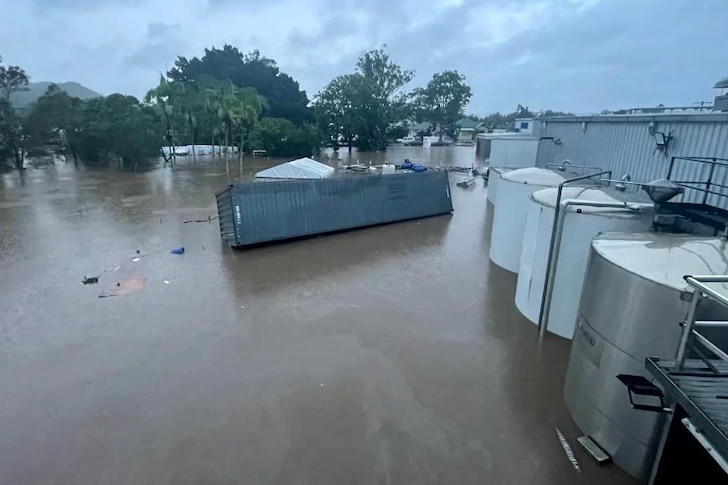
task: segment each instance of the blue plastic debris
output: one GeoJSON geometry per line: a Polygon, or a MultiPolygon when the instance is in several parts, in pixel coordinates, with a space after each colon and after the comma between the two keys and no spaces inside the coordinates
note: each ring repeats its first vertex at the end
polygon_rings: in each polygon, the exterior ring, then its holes
{"type": "Polygon", "coordinates": [[[171,250],[171,254],[184,254],[185,250],[184,247],[178,247],[171,250]]]}

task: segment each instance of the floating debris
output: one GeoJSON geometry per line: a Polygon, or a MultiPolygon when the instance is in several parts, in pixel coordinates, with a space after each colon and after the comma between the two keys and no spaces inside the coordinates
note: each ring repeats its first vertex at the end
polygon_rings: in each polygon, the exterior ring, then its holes
{"type": "Polygon", "coordinates": [[[172,254],[178,254],[180,255],[185,253],[185,248],[183,247],[176,247],[178,248],[174,248],[169,252],[172,254]]]}
{"type": "Polygon", "coordinates": [[[86,285],[90,284],[94,284],[98,283],[100,276],[91,277],[87,277],[85,275],[82,281],[82,284],[86,285]]]}
{"type": "Polygon", "coordinates": [[[164,280],[164,283],[168,285],[169,283],[170,285],[170,281],[168,280],[164,280]]]}
{"type": "Polygon", "coordinates": [[[555,428],[560,443],[567,457],[576,471],[581,472],[581,470],[572,448],[559,428],[555,428]]]}
{"type": "Polygon", "coordinates": [[[140,260],[141,258],[139,257],[135,257],[130,261],[135,262],[141,261],[140,260]]]}
{"type": "Polygon", "coordinates": [[[210,222],[216,219],[217,219],[218,215],[212,215],[207,217],[207,219],[183,220],[182,223],[186,224],[187,223],[197,223],[210,222]]]}
{"type": "Polygon", "coordinates": [[[470,178],[457,182],[457,186],[464,188],[468,188],[473,186],[476,182],[474,177],[470,177],[470,178]]]}
{"type": "Polygon", "coordinates": [[[146,284],[147,278],[145,277],[138,277],[120,281],[122,282],[117,282],[115,286],[99,293],[99,298],[104,298],[124,295],[142,290],[146,284]]]}

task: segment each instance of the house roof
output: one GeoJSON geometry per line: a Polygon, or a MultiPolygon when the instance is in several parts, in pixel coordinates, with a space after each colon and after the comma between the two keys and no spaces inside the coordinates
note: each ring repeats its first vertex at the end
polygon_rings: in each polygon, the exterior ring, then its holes
{"type": "Polygon", "coordinates": [[[467,130],[475,130],[481,123],[468,118],[464,118],[456,122],[456,126],[462,130],[464,129],[467,130]]]}

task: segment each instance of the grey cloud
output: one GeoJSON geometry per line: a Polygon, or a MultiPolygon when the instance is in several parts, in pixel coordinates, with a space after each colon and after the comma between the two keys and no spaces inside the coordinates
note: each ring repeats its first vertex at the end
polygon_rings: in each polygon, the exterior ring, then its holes
{"type": "Polygon", "coordinates": [[[161,72],[166,70],[166,67],[171,65],[179,54],[184,50],[185,44],[183,37],[183,30],[181,25],[177,23],[169,24],[155,21],[148,24],[146,35],[140,46],[135,49],[128,55],[123,58],[123,66],[130,68],[156,69],[161,72]]]}
{"type": "Polygon", "coordinates": [[[60,10],[76,10],[81,9],[85,10],[92,9],[101,10],[113,5],[124,5],[131,6],[145,3],[147,0],[61,0],[31,0],[35,11],[40,14],[46,14],[53,11],[60,10]]]}
{"type": "Polygon", "coordinates": [[[710,98],[712,82],[727,74],[728,52],[720,48],[728,42],[728,32],[722,26],[723,0],[670,0],[668,9],[661,0],[594,0],[580,5],[559,0],[503,0],[497,4],[473,0],[430,3],[413,0],[374,0],[365,3],[352,0],[206,0],[181,0],[170,13],[154,0],[113,0],[104,3],[87,0],[32,0],[46,11],[39,25],[29,16],[21,27],[43,33],[43,38],[30,36],[26,44],[5,49],[8,58],[42,71],[45,78],[56,69],[67,79],[96,81],[92,88],[106,92],[124,88],[139,94],[179,55],[201,55],[204,48],[230,42],[245,52],[255,48],[278,61],[282,70],[295,78],[312,95],[334,76],[352,71],[359,52],[387,44],[390,55],[404,67],[417,71],[412,87],[425,84],[434,72],[455,68],[465,75],[475,94],[468,110],[481,114],[497,110],[512,110],[520,102],[538,110],[547,108],[583,112],[660,103],[683,104],[710,98]],[[79,39],[88,43],[87,50],[75,50],[64,34],[75,29],[75,17],[54,7],[83,8],[86,17],[98,15],[103,27],[83,30],[104,32],[79,39]],[[119,5],[139,5],[136,22],[147,22],[146,29],[110,28],[107,20],[122,10],[128,23],[130,13],[119,5]],[[124,37],[117,41],[124,49],[98,51],[98,45],[108,42],[105,29],[124,37]],[[245,25],[249,13],[269,12],[266,25],[245,25]],[[52,62],[38,60],[50,45],[57,46],[52,62]],[[309,20],[296,17],[310,11],[309,20]],[[237,27],[228,19],[240,17],[237,27]]]}
{"type": "Polygon", "coordinates": [[[148,39],[160,39],[165,40],[176,35],[180,30],[183,27],[178,23],[169,24],[161,22],[150,22],[147,27],[147,35],[146,33],[148,39]]]}

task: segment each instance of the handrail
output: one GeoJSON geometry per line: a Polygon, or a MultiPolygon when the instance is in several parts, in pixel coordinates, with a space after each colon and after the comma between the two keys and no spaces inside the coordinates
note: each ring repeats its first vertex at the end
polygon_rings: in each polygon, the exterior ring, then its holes
{"type": "Polygon", "coordinates": [[[683,277],[687,283],[699,290],[704,294],[709,296],[716,300],[724,306],[728,307],[728,298],[705,285],[704,283],[728,283],[728,275],[688,276],[683,277]]]}
{"type": "Polygon", "coordinates": [[[545,331],[544,316],[544,308],[550,306],[550,302],[547,296],[547,292],[551,275],[551,269],[554,257],[554,253],[558,251],[558,248],[555,248],[555,242],[557,238],[557,223],[561,207],[563,189],[565,185],[575,182],[604,175],[608,175],[611,179],[612,174],[611,170],[581,176],[565,180],[559,184],[558,188],[553,220],[548,257],[547,256],[546,273],[544,276],[544,290],[542,297],[539,314],[538,323],[539,332],[542,336],[545,331]]]}
{"type": "MultiPolygon", "coordinates": [[[[728,326],[728,322],[718,321],[708,321],[696,320],[697,310],[701,300],[706,297],[710,298],[728,309],[728,298],[707,285],[713,283],[728,283],[728,275],[685,275],[683,278],[688,285],[694,288],[693,295],[686,320],[683,325],[683,331],[678,348],[675,365],[675,371],[681,371],[684,365],[688,348],[692,340],[703,347],[723,361],[728,361],[728,354],[718,347],[706,337],[697,331],[694,327],[719,327],[728,326]]],[[[695,353],[712,369],[716,369],[701,352],[697,348],[695,353]]]]}
{"type": "Polygon", "coordinates": [[[552,240],[549,254],[550,258],[547,262],[545,282],[541,310],[539,317],[538,327],[540,336],[544,335],[548,326],[550,309],[553,296],[554,287],[565,217],[568,208],[574,206],[581,206],[601,208],[609,208],[626,210],[634,212],[638,212],[644,209],[653,207],[653,205],[644,203],[614,202],[591,201],[587,200],[572,199],[568,199],[561,202],[561,209],[555,217],[554,226],[556,237],[552,240]]]}

